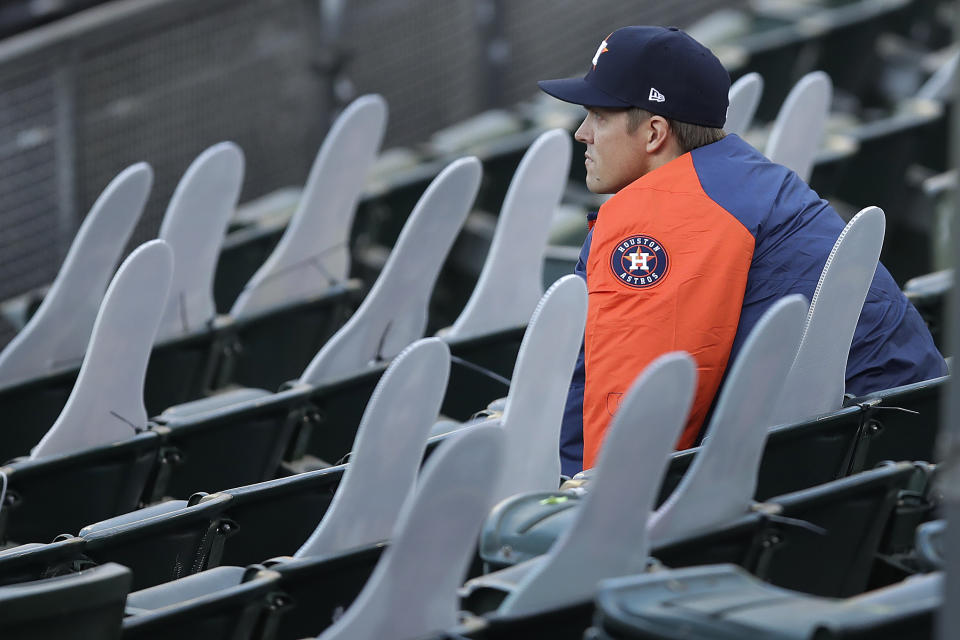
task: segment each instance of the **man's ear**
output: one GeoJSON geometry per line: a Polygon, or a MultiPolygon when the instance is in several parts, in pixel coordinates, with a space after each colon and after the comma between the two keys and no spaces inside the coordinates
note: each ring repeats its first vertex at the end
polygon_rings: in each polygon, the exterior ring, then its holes
{"type": "Polygon", "coordinates": [[[670,127],[668,121],[660,115],[652,115],[645,124],[646,144],[646,150],[648,154],[655,154],[666,149],[666,145],[670,134],[670,127]]]}

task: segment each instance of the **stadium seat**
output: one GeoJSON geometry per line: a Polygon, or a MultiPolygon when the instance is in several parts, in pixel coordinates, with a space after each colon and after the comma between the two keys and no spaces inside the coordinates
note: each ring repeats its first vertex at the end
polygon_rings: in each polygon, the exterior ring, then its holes
{"type": "Polygon", "coordinates": [[[84,541],[83,556],[98,564],[116,562],[130,567],[133,572],[133,589],[141,589],[174,580],[219,565],[225,541],[234,532],[234,523],[222,514],[230,500],[229,496],[217,494],[201,504],[199,494],[189,501],[172,501],[91,524],[79,530],[79,537],[84,541]]]}
{"type": "Polygon", "coordinates": [[[695,637],[706,640],[739,637],[850,640],[854,639],[932,639],[933,616],[942,603],[943,574],[920,576],[887,588],[848,599],[819,598],[765,584],[737,567],[729,565],[710,565],[677,570],[663,571],[606,581],[600,585],[596,600],[598,613],[592,637],[607,640],[626,640],[636,638],[677,639],[695,637]]]}
{"type": "Polygon", "coordinates": [[[441,340],[433,338],[418,341],[403,351],[389,367],[374,391],[358,429],[350,461],[332,501],[315,530],[293,556],[300,557],[324,555],[343,551],[351,547],[373,544],[386,538],[394,526],[401,503],[413,490],[430,427],[439,411],[448,375],[449,350],[441,340]]]}
{"type": "Polygon", "coordinates": [[[501,209],[493,239],[477,283],[467,303],[453,325],[441,333],[447,340],[462,340],[526,325],[543,294],[541,271],[550,223],[565,186],[572,152],[568,134],[560,130],[552,130],[539,136],[526,152],[514,175],[501,209]]]}
{"type": "MultiPolygon", "coordinates": [[[[472,594],[492,590],[508,594],[496,610],[507,615],[522,615],[573,604],[588,598],[597,580],[643,570],[648,554],[647,530],[649,514],[656,496],[657,482],[665,469],[670,449],[685,422],[696,381],[693,361],[688,355],[678,352],[661,356],[643,371],[633,383],[607,432],[590,492],[586,494],[572,521],[545,554],[509,568],[470,580],[464,587],[466,609],[483,614],[470,606],[472,594]],[[658,429],[642,430],[632,428],[641,415],[645,423],[658,425],[658,429]]],[[[487,541],[484,535],[481,544],[481,556],[487,541]]],[[[499,505],[492,515],[495,520],[499,505]]]]}
{"type": "Polygon", "coordinates": [[[163,503],[87,527],[79,533],[87,542],[87,555],[97,561],[118,561],[134,568],[136,589],[156,585],[232,561],[244,564],[269,557],[259,553],[305,556],[334,554],[352,547],[377,543],[388,537],[403,499],[411,492],[423,453],[426,435],[445,389],[447,347],[435,338],[414,343],[397,358],[379,384],[358,433],[354,460],[344,469],[326,470],[209,495],[197,494],[189,500],[163,503]],[[419,397],[419,402],[403,402],[410,397],[419,397]],[[236,545],[231,545],[231,537],[237,536],[236,545]]]}
{"type": "Polygon", "coordinates": [[[123,614],[124,601],[130,588],[130,570],[117,564],[109,564],[68,575],[48,578],[32,582],[0,587],[0,636],[8,640],[36,640],[76,638],[120,639],[120,624],[123,614]]]}
{"type": "Polygon", "coordinates": [[[651,553],[667,566],[676,567],[723,562],[734,562],[758,577],[778,586],[827,597],[844,597],[861,593],[867,585],[880,541],[901,492],[922,472],[909,463],[898,463],[871,470],[815,487],[771,499],[756,513],[720,530],[686,539],[664,542],[651,553]]]}
{"type": "MultiPolygon", "coordinates": [[[[262,561],[267,558],[291,554],[305,543],[326,513],[343,478],[346,465],[333,467],[227,490],[222,493],[231,497],[225,514],[234,524],[233,532],[224,547],[221,561],[223,565],[242,566],[262,561]]],[[[200,502],[214,498],[204,497],[200,502]]]]}
{"type": "Polygon", "coordinates": [[[771,500],[781,508],[779,516],[807,522],[826,531],[824,536],[802,529],[794,529],[794,535],[777,540],[775,530],[767,530],[772,543],[750,572],[776,585],[822,596],[845,597],[862,592],[867,585],[872,565],[885,525],[890,517],[902,491],[920,470],[909,463],[896,463],[771,500]]]}
{"type": "MultiPolygon", "coordinates": [[[[406,228],[405,241],[399,242],[382,277],[353,317],[321,350],[301,376],[300,383],[272,398],[259,397],[212,412],[202,411],[180,421],[163,420],[173,433],[175,427],[184,427],[195,433],[207,430],[212,438],[230,437],[227,433],[241,423],[269,435],[274,430],[275,441],[265,450],[270,453],[287,446],[288,428],[298,426],[288,458],[297,459],[308,453],[323,465],[334,463],[349,451],[366,402],[390,357],[422,334],[429,292],[444,255],[462,221],[479,181],[479,165],[475,160],[465,159],[454,163],[437,178],[421,199],[406,228]],[[399,318],[407,325],[398,329],[394,322],[399,318]],[[398,312],[403,306],[409,310],[406,316],[398,312]],[[449,206],[461,208],[459,213],[450,211],[449,206]]],[[[261,475],[215,487],[219,489],[267,479],[261,475]]],[[[179,490],[214,490],[213,486],[187,486],[179,490]]],[[[193,408],[203,410],[205,403],[201,402],[193,408]]]]}
{"type": "MultiPolygon", "coordinates": [[[[852,595],[866,585],[874,557],[899,495],[922,472],[909,463],[899,463],[770,499],[757,510],[707,532],[659,541],[652,551],[653,555],[669,567],[722,562],[733,562],[778,585],[827,596],[852,595]]],[[[491,515],[481,539],[480,555],[489,565],[502,567],[525,561],[545,552],[576,516],[582,498],[568,493],[554,492],[517,497],[500,505],[491,515]]],[[[487,600],[497,597],[480,592],[475,597],[487,600]]]]}
{"type": "Polygon", "coordinates": [[[271,627],[270,618],[277,615],[277,609],[283,605],[286,597],[278,591],[280,574],[257,566],[245,568],[235,567],[220,567],[178,580],[175,594],[165,584],[132,593],[127,597],[122,638],[142,640],[165,640],[169,638],[207,640],[259,637],[253,634],[259,630],[266,636],[271,627]],[[206,594],[216,589],[217,593],[215,600],[206,594]],[[253,625],[262,618],[266,618],[258,629],[253,625]]]}
{"type": "Polygon", "coordinates": [[[949,383],[949,375],[939,378],[910,384],[865,396],[851,401],[861,404],[865,411],[852,462],[852,471],[872,468],[884,460],[917,460],[936,462],[936,439],[942,419],[941,405],[949,383]]]}
{"type": "Polygon", "coordinates": [[[157,475],[148,495],[149,500],[154,501],[167,497],[186,498],[198,490],[211,492],[276,478],[280,462],[292,436],[301,421],[307,419],[308,410],[304,405],[305,389],[293,389],[271,394],[263,390],[239,389],[174,407],[153,419],[151,428],[162,436],[163,442],[157,475]]]}
{"type": "MultiPolygon", "coordinates": [[[[846,585],[854,595],[863,590],[852,585],[865,580],[880,534],[898,493],[915,471],[908,463],[864,473],[811,490],[782,497],[732,523],[699,535],[663,542],[652,549],[651,554],[668,567],[683,567],[717,563],[736,563],[761,578],[781,587],[804,591],[803,587],[818,586],[825,592],[817,595],[837,597],[846,585]]],[[[593,617],[592,592],[578,601],[532,613],[511,614],[500,611],[484,614],[484,620],[473,623],[469,620],[452,634],[436,638],[513,638],[522,631],[525,638],[579,638],[593,617]]],[[[503,601],[503,592],[510,588],[514,578],[508,575],[501,581],[487,580],[484,588],[471,590],[466,605],[471,610],[492,611],[503,601]]],[[[543,526],[539,520],[533,528],[543,526]]],[[[627,577],[616,580],[633,580],[627,577]]]]}
{"type": "Polygon", "coordinates": [[[231,309],[234,343],[227,351],[227,361],[221,365],[217,384],[235,383],[273,389],[301,374],[312,356],[343,323],[359,301],[360,283],[348,280],[350,261],[349,241],[355,212],[368,170],[375,158],[386,128],[387,105],[381,96],[367,95],[356,100],[337,118],[316,157],[296,210],[271,254],[240,292],[231,309]]]}
{"type": "MultiPolygon", "coordinates": [[[[757,473],[772,413],[786,373],[793,361],[808,308],[801,296],[790,296],[775,303],[763,316],[751,334],[733,367],[715,408],[708,430],[708,438],[675,490],[650,520],[648,533],[654,543],[666,538],[708,530],[740,517],[749,510],[756,489],[757,473]]],[[[530,499],[515,498],[499,504],[492,529],[487,529],[495,538],[499,528],[497,520],[513,507],[529,504],[530,499]]],[[[502,494],[503,499],[524,491],[524,487],[516,486],[514,492],[502,494]]],[[[572,512],[564,515],[568,527],[576,517],[572,512]]],[[[546,489],[542,482],[540,487],[528,486],[525,491],[546,489]]],[[[648,482],[657,483],[657,478],[647,478],[648,482]]]]}
{"type": "Polygon", "coordinates": [[[157,329],[160,314],[169,291],[172,269],[172,255],[169,247],[160,239],[142,245],[132,252],[119,268],[104,296],[77,380],[62,412],[31,452],[32,459],[59,455],[127,439],[146,428],[147,416],[143,401],[144,380],[151,348],[157,329]]]}
{"type": "Polygon", "coordinates": [[[813,295],[801,342],[794,363],[787,374],[773,417],[773,424],[783,424],[836,410],[842,406],[845,384],[847,358],[863,305],[874,277],[884,237],[885,220],[883,212],[875,207],[868,207],[852,218],[836,241],[827,259],[813,295]]]}
{"type": "Polygon", "coordinates": [[[683,534],[710,530],[744,515],[751,507],[757,488],[759,466],[775,406],[788,371],[797,353],[808,309],[804,296],[793,295],[777,300],[760,318],[729,371],[712,413],[705,441],[693,462],[674,492],[651,516],[648,533],[653,544],[683,534]]]}
{"type": "MultiPolygon", "coordinates": [[[[510,389],[500,416],[493,420],[505,430],[507,445],[500,477],[486,480],[494,485],[494,501],[499,501],[519,492],[554,490],[561,479],[558,453],[560,424],[569,382],[582,341],[582,327],[586,318],[587,295],[583,279],[570,274],[557,282],[544,294],[531,317],[517,358],[510,389]]],[[[433,434],[441,433],[445,429],[470,428],[471,424],[441,422],[434,426],[433,434]]]]}
{"type": "MultiPolygon", "coordinates": [[[[822,484],[849,474],[855,444],[860,432],[863,410],[861,406],[850,406],[831,413],[788,425],[780,425],[770,430],[760,463],[755,498],[761,500],[822,484]]],[[[658,505],[667,499],[699,452],[699,447],[674,453],[662,485],[658,505]]]]}
{"type": "Polygon", "coordinates": [[[380,276],[354,315],[317,353],[300,376],[300,382],[316,386],[367,372],[387,362],[409,344],[422,336],[426,326],[428,301],[436,278],[475,197],[481,175],[480,162],[475,158],[465,158],[453,162],[432,182],[408,220],[380,276]]]}
{"type": "Polygon", "coordinates": [[[218,358],[212,374],[214,388],[226,388],[235,385],[273,389],[278,389],[287,381],[297,378],[311,358],[348,319],[361,302],[363,291],[362,281],[355,279],[348,279],[334,284],[327,291],[310,298],[247,314],[240,318],[228,318],[221,343],[217,352],[218,358]]]}
{"type": "MultiPolygon", "coordinates": [[[[325,640],[342,638],[373,637],[415,638],[433,631],[451,627],[456,623],[459,608],[456,589],[462,582],[473,554],[475,536],[486,512],[492,504],[492,485],[477,482],[477,478],[489,473],[496,475],[504,450],[503,433],[498,427],[486,426],[469,430],[454,437],[437,451],[426,464],[416,492],[406,500],[387,548],[363,589],[344,614],[319,636],[325,640]]],[[[328,621],[318,620],[316,631],[323,630],[328,621]]]]}
{"type": "Polygon", "coordinates": [[[809,180],[817,152],[820,146],[831,102],[832,86],[830,76],[820,71],[814,71],[801,78],[787,96],[776,118],[765,148],[765,154],[771,161],[781,164],[794,171],[804,180],[809,180]]]}
{"type": "Polygon", "coordinates": [[[76,572],[96,565],[83,555],[84,541],[79,537],[64,535],[49,543],[26,543],[0,551],[0,585],[14,584],[42,579],[76,572]]]}
{"type": "Polygon", "coordinates": [[[231,308],[230,315],[238,319],[267,309],[313,298],[347,278],[349,263],[348,243],[355,209],[368,171],[377,154],[386,128],[387,104],[379,95],[366,95],[354,101],[334,122],[313,164],[298,207],[281,239],[269,258],[246,285],[231,308]]]}
{"type": "Polygon", "coordinates": [[[192,162],[177,185],[166,210],[158,236],[170,246],[174,257],[174,268],[170,295],[164,308],[157,336],[158,343],[208,329],[216,314],[212,291],[216,260],[227,225],[235,210],[242,186],[244,171],[244,157],[240,148],[229,142],[223,142],[208,148],[192,162]]]}
{"type": "Polygon", "coordinates": [[[47,542],[62,533],[70,533],[89,523],[130,511],[138,506],[157,457],[159,442],[157,434],[147,431],[121,441],[61,455],[51,455],[36,459],[22,459],[13,461],[0,468],[7,478],[6,499],[0,511],[0,543],[17,542],[47,542]]]}
{"type": "Polygon", "coordinates": [[[729,90],[729,104],[726,121],[723,128],[726,133],[735,134],[742,137],[749,128],[752,122],[763,91],[763,79],[758,73],[752,72],[739,77],[731,86],[729,90]]]}
{"type": "MultiPolygon", "coordinates": [[[[489,503],[490,486],[475,482],[477,477],[497,468],[501,437],[498,428],[486,427],[455,435],[426,465],[417,490],[407,496],[394,529],[391,552],[382,557],[383,544],[367,544],[353,550],[315,556],[273,559],[264,564],[279,575],[284,606],[274,607],[281,615],[276,635],[284,639],[318,633],[334,622],[338,626],[380,622],[380,633],[361,637],[415,637],[415,632],[404,633],[398,626],[430,624],[422,632],[452,625],[456,618],[456,589],[465,571],[476,529],[489,503]],[[362,609],[341,617],[359,592],[363,594],[355,604],[362,609]],[[363,600],[376,600],[385,596],[392,598],[372,609],[363,600]]],[[[129,602],[135,604],[145,597],[167,605],[169,612],[197,602],[193,618],[202,624],[207,615],[222,616],[223,609],[234,610],[234,618],[241,619],[233,594],[241,585],[242,568],[224,567],[140,593],[131,594],[129,602]]],[[[158,609],[155,613],[159,620],[165,611],[158,609]]]]}
{"type": "Polygon", "coordinates": [[[230,324],[217,321],[212,289],[217,257],[229,219],[235,211],[243,179],[244,158],[241,150],[233,143],[223,142],[208,148],[193,161],[179,182],[166,210],[158,237],[168,243],[174,255],[174,267],[171,288],[161,319],[145,382],[145,402],[149,415],[156,415],[168,407],[198,398],[212,388],[215,362],[223,351],[223,329],[230,324]]]}
{"type": "MultiPolygon", "coordinates": [[[[132,231],[139,218],[150,191],[154,174],[147,163],[139,163],[125,169],[112,180],[94,203],[79,229],[54,281],[37,310],[19,333],[0,353],[0,384],[3,388],[2,394],[13,385],[77,367],[83,358],[101,301],[132,231]]],[[[16,420],[15,416],[5,413],[8,419],[16,420]]]]}

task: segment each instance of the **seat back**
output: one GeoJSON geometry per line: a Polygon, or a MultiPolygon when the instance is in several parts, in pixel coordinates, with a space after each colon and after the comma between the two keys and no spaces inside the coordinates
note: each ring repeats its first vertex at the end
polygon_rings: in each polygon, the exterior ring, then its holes
{"type": "Polygon", "coordinates": [[[0,551],[0,585],[22,583],[75,572],[95,565],[83,555],[84,541],[80,538],[73,536],[61,536],[52,543],[28,543],[0,551]]]}
{"type": "Polygon", "coordinates": [[[206,149],[190,165],[178,184],[168,205],[157,237],[168,244],[173,254],[173,274],[170,290],[157,333],[157,341],[161,342],[207,329],[217,313],[213,297],[213,282],[218,254],[229,221],[235,211],[244,176],[244,156],[239,147],[231,142],[222,142],[206,149]]]}
{"type": "Polygon", "coordinates": [[[59,534],[76,532],[84,525],[130,511],[137,507],[149,477],[154,467],[160,441],[156,433],[144,432],[122,442],[102,445],[71,453],[16,461],[0,469],[6,474],[8,483],[6,501],[0,512],[0,541],[47,542],[59,534]]]}
{"type": "Polygon", "coordinates": [[[742,137],[750,127],[759,104],[763,89],[763,79],[757,72],[751,72],[744,75],[731,85],[728,95],[729,101],[726,120],[723,129],[729,134],[735,134],[742,137]]]}
{"type": "Polygon", "coordinates": [[[584,280],[575,275],[569,275],[556,282],[546,293],[533,313],[518,356],[501,422],[507,441],[503,465],[493,496],[495,502],[521,492],[553,490],[558,486],[560,479],[559,441],[560,429],[569,383],[582,341],[587,309],[587,292],[584,280]]]}
{"type": "Polygon", "coordinates": [[[386,544],[382,543],[332,556],[300,558],[276,558],[263,563],[281,575],[281,591],[289,596],[288,606],[281,608],[276,633],[278,638],[299,638],[312,637],[341,617],[364,588],[386,548],[386,544]]]}
{"type": "Polygon", "coordinates": [[[387,538],[395,526],[401,505],[413,490],[431,425],[439,411],[448,378],[450,350],[438,338],[419,340],[402,352],[393,362],[379,382],[368,404],[358,430],[350,461],[330,506],[319,520],[316,529],[294,555],[298,557],[328,555],[356,547],[374,544],[387,538]]]}
{"type": "Polygon", "coordinates": [[[572,151],[568,132],[561,130],[551,130],[540,135],[523,156],[510,184],[502,206],[487,258],[472,294],[456,321],[442,336],[446,339],[463,339],[526,325],[543,294],[542,268],[551,220],[567,182],[572,151]]]}
{"type": "Polygon", "coordinates": [[[275,307],[314,298],[347,278],[349,265],[349,237],[356,207],[370,167],[374,162],[386,128],[387,104],[379,95],[366,95],[357,99],[342,112],[330,129],[317,155],[304,188],[299,205],[275,249],[243,289],[231,308],[230,315],[238,319],[275,307]]]}
{"type": "Polygon", "coordinates": [[[776,585],[816,595],[835,597],[848,596],[862,592],[866,586],[881,537],[901,492],[917,471],[911,463],[897,463],[769,500],[780,507],[779,515],[794,521],[774,521],[764,534],[766,545],[751,572],[776,585]],[[796,526],[796,521],[811,523],[814,527],[796,526]]]}
{"type": "Polygon", "coordinates": [[[871,394],[858,400],[864,408],[863,425],[860,431],[852,463],[852,471],[871,469],[883,460],[937,462],[940,457],[937,451],[937,439],[942,423],[942,405],[949,382],[949,376],[914,383],[871,394]]]}
{"type": "Polygon", "coordinates": [[[295,430],[308,414],[306,405],[309,389],[300,387],[272,394],[259,390],[246,390],[234,392],[235,403],[203,409],[204,404],[215,402],[216,396],[170,409],[154,420],[160,425],[153,427],[165,436],[161,466],[151,499],[159,499],[166,496],[185,499],[197,491],[212,492],[262,481],[276,477],[279,464],[295,430]],[[196,412],[185,411],[182,415],[176,410],[195,408],[196,412]]]}
{"type": "Polygon", "coordinates": [[[84,555],[99,564],[117,562],[133,569],[132,589],[139,590],[163,583],[219,565],[224,541],[233,531],[234,525],[223,513],[230,500],[229,495],[215,494],[202,501],[198,498],[188,503],[178,503],[166,510],[147,509],[143,519],[138,519],[136,512],[123,518],[91,524],[80,531],[80,536],[85,542],[84,555]]]}
{"type": "Polygon", "coordinates": [[[650,535],[654,541],[707,530],[741,516],[749,509],[757,487],[757,475],[773,413],[786,375],[796,355],[807,311],[806,301],[799,295],[791,295],[775,302],[755,325],[727,376],[707,430],[707,438],[676,490],[651,518],[650,535]]]}
{"type": "Polygon", "coordinates": [[[4,429],[3,436],[0,440],[0,461],[6,461],[19,456],[29,455],[30,451],[41,439],[61,413],[77,380],[78,368],[72,368],[65,371],[43,376],[0,389],[0,415],[5,416],[4,421],[10,425],[16,425],[15,429],[10,428],[4,429]]]}
{"type": "Polygon", "coordinates": [[[70,452],[129,438],[146,427],[146,411],[143,401],[144,382],[149,356],[169,287],[173,265],[171,250],[162,240],[154,240],[140,246],[123,262],[105,294],[76,383],[60,416],[31,452],[33,459],[70,452]]]}
{"type": "Polygon", "coordinates": [[[342,480],[346,465],[308,472],[224,491],[231,498],[226,516],[234,525],[234,530],[224,546],[222,561],[223,565],[244,566],[278,556],[290,556],[305,543],[327,511],[342,480]]]}
{"type": "Polygon", "coordinates": [[[773,428],[769,434],[766,448],[760,466],[755,499],[760,500],[808,488],[846,476],[851,472],[851,461],[863,417],[863,409],[853,406],[840,409],[827,415],[773,428]]]}
{"type": "Polygon", "coordinates": [[[100,304],[124,248],[141,214],[153,181],[153,172],[147,163],[139,163],[127,168],[114,178],[97,199],[84,219],[52,285],[35,313],[23,328],[0,353],[0,385],[5,386],[77,366],[83,358],[100,304]]]}
{"type": "Polygon", "coordinates": [[[687,417],[695,383],[693,359],[682,353],[673,353],[657,358],[633,383],[607,432],[592,487],[570,526],[565,529],[540,564],[523,577],[498,610],[505,614],[520,615],[580,602],[590,597],[598,580],[643,570],[648,552],[646,532],[649,514],[671,449],[687,417]],[[649,429],[635,428],[640,419],[649,429]],[[647,477],[641,483],[638,473],[647,477]]]}
{"type": "Polygon", "coordinates": [[[794,362],[786,378],[774,416],[774,424],[790,423],[815,415],[831,412],[841,407],[844,392],[847,358],[863,305],[874,277],[884,236],[885,223],[883,211],[875,207],[867,207],[853,217],[841,233],[827,259],[812,298],[802,339],[794,362]]]}
{"type": "Polygon", "coordinates": [[[787,96],[777,115],[765,149],[765,155],[772,161],[785,166],[795,172],[804,181],[809,180],[815,158],[821,142],[832,98],[832,84],[828,75],[821,71],[814,71],[801,78],[787,96]]]}
{"type": "Polygon", "coordinates": [[[109,564],[73,574],[14,585],[0,587],[0,636],[9,640],[37,640],[67,638],[88,638],[119,639],[124,604],[131,582],[131,570],[116,564],[109,564]]]}
{"type": "Polygon", "coordinates": [[[390,360],[409,344],[422,336],[426,326],[428,304],[431,291],[448,252],[462,225],[479,188],[481,166],[477,158],[463,158],[452,163],[438,175],[423,195],[405,225],[380,275],[356,313],[320,350],[301,375],[299,381],[316,386],[369,371],[390,360]]]}
{"type": "MultiPolygon", "coordinates": [[[[481,426],[457,435],[433,454],[426,464],[417,491],[406,500],[393,533],[390,547],[386,550],[363,589],[344,615],[320,636],[325,640],[348,638],[415,638],[430,632],[451,627],[456,623],[459,607],[457,588],[462,584],[469,565],[482,519],[491,505],[492,485],[476,481],[487,474],[496,474],[502,457],[504,441],[502,429],[492,426],[481,426]]],[[[325,621],[318,621],[318,628],[322,628],[325,621]]]]}
{"type": "Polygon", "coordinates": [[[335,285],[315,297],[234,319],[229,327],[230,341],[224,347],[215,375],[214,386],[220,388],[233,384],[277,390],[286,382],[297,378],[315,355],[337,330],[341,328],[362,300],[363,288],[361,280],[349,279],[335,285]]]}

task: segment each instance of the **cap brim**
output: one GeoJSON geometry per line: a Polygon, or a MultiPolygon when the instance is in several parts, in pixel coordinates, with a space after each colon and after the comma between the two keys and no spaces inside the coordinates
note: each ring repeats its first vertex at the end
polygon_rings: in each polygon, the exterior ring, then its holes
{"type": "Polygon", "coordinates": [[[591,107],[628,108],[634,105],[609,95],[591,85],[583,78],[566,78],[564,79],[544,80],[537,83],[541,90],[555,98],[570,103],[591,107]]]}

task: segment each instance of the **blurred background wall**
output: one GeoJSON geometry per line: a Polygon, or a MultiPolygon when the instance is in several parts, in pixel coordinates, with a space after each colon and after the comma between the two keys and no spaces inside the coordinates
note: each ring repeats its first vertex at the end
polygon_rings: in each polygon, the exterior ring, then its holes
{"type": "Polygon", "coordinates": [[[508,105],[536,93],[535,80],[583,72],[587,56],[605,34],[624,24],[648,23],[685,25],[713,10],[737,4],[739,0],[686,0],[681,2],[602,0],[319,0],[117,0],[109,2],[50,0],[43,2],[4,2],[0,15],[0,111],[0,301],[51,282],[87,209],[110,179],[129,164],[143,160],[152,164],[157,177],[147,210],[131,242],[131,248],[154,235],[175,184],[191,160],[208,145],[228,138],[238,143],[246,153],[247,169],[242,201],[303,181],[333,114],[357,94],[380,91],[391,105],[386,146],[416,144],[437,130],[490,107],[508,105]]]}

